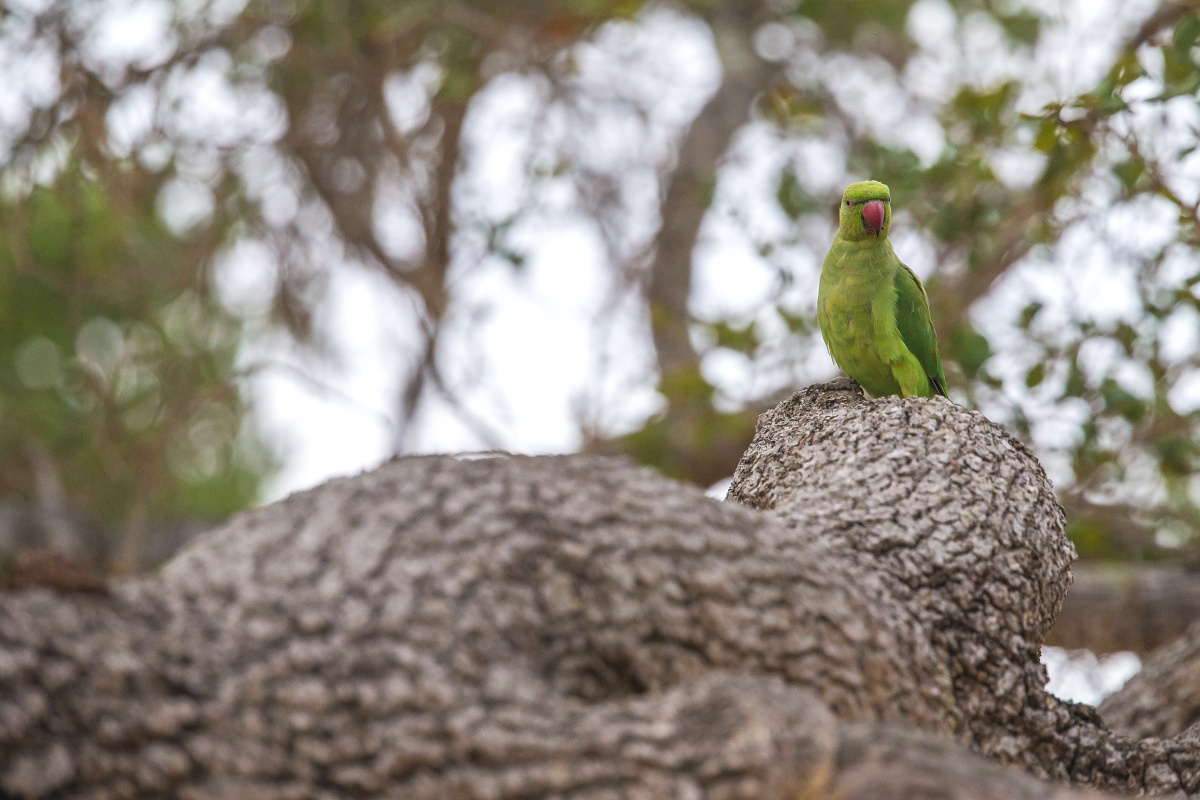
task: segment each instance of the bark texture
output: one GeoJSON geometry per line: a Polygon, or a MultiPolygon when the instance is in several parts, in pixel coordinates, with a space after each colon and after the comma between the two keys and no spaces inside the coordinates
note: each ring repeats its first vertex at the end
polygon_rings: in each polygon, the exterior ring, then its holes
{"type": "Polygon", "coordinates": [[[707,500],[701,493],[616,459],[585,457],[483,459],[407,458],[250,513],[197,540],[156,576],[113,584],[107,594],[29,590],[0,594],[0,798],[640,798],[872,798],[928,796],[997,798],[1085,796],[1003,768],[966,751],[951,737],[1038,774],[1128,790],[1195,790],[1200,780],[1200,743],[1194,735],[1139,743],[1104,730],[1091,712],[1045,696],[1035,648],[1062,600],[1071,552],[1045,478],[1028,452],[979,416],[941,401],[868,401],[837,385],[807,389],[764,417],[731,495],[770,512],[707,500]]]}
{"type": "Polygon", "coordinates": [[[760,418],[756,436],[738,467],[727,498],[773,514],[797,531],[818,532],[842,560],[873,573],[924,630],[951,679],[962,739],[983,753],[1043,776],[1124,791],[1195,792],[1200,788],[1200,731],[1188,731],[1173,739],[1139,741],[1106,729],[1092,708],[1060,701],[1044,691],[1046,678],[1039,647],[1064,599],[1074,552],[1063,531],[1065,520],[1044,471],[1023,445],[981,415],[942,399],[865,399],[855,383],[843,379],[801,391],[760,418]]]}
{"type": "Polygon", "coordinates": [[[726,769],[708,757],[728,738],[707,718],[705,692],[660,698],[656,691],[723,666],[773,675],[813,689],[844,717],[907,720],[938,728],[951,697],[915,627],[895,609],[900,624],[869,624],[882,598],[875,582],[830,558],[819,539],[798,537],[747,509],[721,504],[618,459],[555,458],[468,461],[401,459],[371,474],[331,484],[244,516],[189,548],[157,577],[114,587],[108,598],[32,591],[8,595],[0,608],[0,682],[0,750],[5,756],[0,788],[13,795],[148,796],[187,789],[187,797],[304,797],[314,783],[348,796],[444,797],[451,787],[467,796],[625,789],[693,783],[710,796],[749,781],[729,796],[753,796],[779,779],[775,750],[796,745],[770,710],[787,704],[763,702],[764,721],[742,720],[763,729],[761,747],[726,769]],[[683,728],[709,743],[677,741],[674,707],[687,706],[683,728]],[[698,759],[711,766],[711,775],[691,777],[698,759]]]}
{"type": "Polygon", "coordinates": [[[831,800],[999,800],[1005,798],[1054,799],[1112,797],[1096,791],[1081,791],[1041,781],[970,754],[943,738],[890,725],[849,724],[841,726],[837,762],[837,776],[827,797],[831,800]]]}

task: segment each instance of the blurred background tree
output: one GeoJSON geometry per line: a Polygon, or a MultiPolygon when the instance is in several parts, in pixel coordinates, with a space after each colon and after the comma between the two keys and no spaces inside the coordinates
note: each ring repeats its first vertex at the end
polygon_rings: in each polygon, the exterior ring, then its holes
{"type": "Polygon", "coordinates": [[[279,371],[333,397],[352,394],[321,365],[339,362],[338,329],[357,317],[330,311],[339,275],[353,270],[396,301],[387,310],[398,344],[376,364],[394,398],[378,434],[395,453],[464,442],[478,448],[538,449],[504,413],[539,391],[526,376],[563,368],[531,353],[498,353],[489,320],[519,302],[562,305],[590,342],[569,407],[568,447],[627,452],[667,473],[708,486],[731,474],[760,412],[795,387],[833,374],[814,324],[815,283],[843,184],[869,175],[892,185],[899,254],[927,280],[953,395],[1005,425],[1035,449],[1057,483],[1079,551],[1089,559],[1185,561],[1200,549],[1200,289],[1200,6],[1197,2],[1081,3],[813,0],[266,0],[202,2],[24,0],[6,5],[0,28],[0,551],[47,542],[101,567],[132,570],[158,563],[195,527],[258,501],[287,455],[254,382],[279,371]]]}

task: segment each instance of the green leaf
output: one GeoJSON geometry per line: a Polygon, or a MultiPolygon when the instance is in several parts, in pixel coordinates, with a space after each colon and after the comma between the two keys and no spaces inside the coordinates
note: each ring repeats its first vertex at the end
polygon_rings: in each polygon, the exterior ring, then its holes
{"type": "Polygon", "coordinates": [[[1014,14],[999,16],[998,20],[1006,33],[1010,38],[1024,45],[1034,45],[1038,40],[1041,28],[1041,17],[1030,12],[1023,11],[1014,14]]]}
{"type": "Polygon", "coordinates": [[[1093,519],[1074,519],[1068,521],[1066,531],[1067,535],[1075,546],[1080,559],[1100,559],[1111,558],[1115,556],[1111,533],[1103,525],[1093,519]]]}
{"type": "Polygon", "coordinates": [[[1133,349],[1138,337],[1137,331],[1132,326],[1124,322],[1120,322],[1117,326],[1113,334],[1113,338],[1121,345],[1126,355],[1133,356],[1133,349]]]}
{"type": "Polygon", "coordinates": [[[988,340],[968,325],[964,324],[953,331],[950,338],[951,349],[954,357],[968,379],[974,379],[992,353],[988,340]]]}
{"type": "Polygon", "coordinates": [[[790,163],[783,168],[780,174],[776,195],[780,207],[787,216],[794,220],[805,214],[813,213],[821,209],[824,204],[815,197],[807,192],[801,184],[796,173],[794,164],[790,163]]]}
{"type": "Polygon", "coordinates": [[[688,403],[708,404],[716,390],[704,379],[699,370],[692,368],[683,368],[666,375],[661,376],[658,388],[660,392],[670,400],[679,400],[688,403]]]}
{"type": "Polygon", "coordinates": [[[1046,374],[1045,362],[1039,362],[1032,367],[1027,373],[1025,379],[1025,385],[1030,388],[1034,388],[1043,382],[1046,374]]]}
{"type": "Polygon", "coordinates": [[[1018,84],[1014,81],[1007,81],[987,90],[982,90],[971,87],[961,89],[951,102],[951,109],[971,123],[976,138],[986,138],[998,135],[1009,120],[1015,121],[1016,117],[1014,106],[1019,90],[1018,84]]]}
{"type": "Polygon", "coordinates": [[[1038,150],[1044,153],[1048,153],[1056,147],[1059,141],[1057,120],[1050,118],[1044,119],[1039,127],[1037,135],[1034,142],[1034,147],[1038,150]]]}
{"type": "Polygon", "coordinates": [[[741,326],[734,326],[722,321],[708,324],[709,329],[714,333],[716,340],[716,345],[750,355],[757,349],[761,342],[754,322],[741,326]]]}
{"type": "Polygon", "coordinates": [[[793,314],[781,306],[777,306],[776,310],[787,326],[789,333],[794,334],[804,334],[811,333],[814,329],[814,320],[810,315],[802,314],[793,314]]]}
{"type": "Polygon", "coordinates": [[[1160,96],[1161,101],[1181,96],[1192,96],[1200,89],[1200,69],[1193,69],[1177,80],[1171,81],[1166,84],[1163,92],[1160,96]]]}
{"type": "Polygon", "coordinates": [[[1177,25],[1173,34],[1172,45],[1175,51],[1181,56],[1188,57],[1192,47],[1196,46],[1197,42],[1200,37],[1200,15],[1194,14],[1188,16],[1177,25]]]}
{"type": "Polygon", "coordinates": [[[1143,419],[1147,409],[1144,401],[1126,390],[1111,378],[1105,378],[1100,387],[1100,391],[1107,407],[1132,423],[1137,423],[1143,419]]]}
{"type": "Polygon", "coordinates": [[[1078,397],[1083,395],[1087,388],[1086,380],[1084,375],[1078,364],[1076,359],[1071,359],[1069,363],[1068,375],[1065,387],[1065,396],[1078,397]]]}
{"type": "Polygon", "coordinates": [[[1025,306],[1020,315],[1018,322],[1019,327],[1023,330],[1028,330],[1033,320],[1044,306],[1040,301],[1034,301],[1025,306]]]}
{"type": "Polygon", "coordinates": [[[1164,47],[1159,49],[1163,56],[1163,74],[1164,90],[1160,99],[1167,99],[1178,96],[1193,94],[1200,85],[1200,69],[1191,56],[1190,50],[1180,51],[1171,47],[1164,47]]]}
{"type": "Polygon", "coordinates": [[[1124,190],[1128,193],[1132,193],[1138,180],[1145,172],[1145,164],[1140,159],[1130,158],[1113,166],[1112,171],[1121,183],[1124,190]]]}
{"type": "Polygon", "coordinates": [[[74,218],[70,209],[54,191],[48,188],[37,188],[29,199],[28,210],[29,215],[28,230],[29,249],[38,269],[48,269],[62,272],[69,269],[72,250],[74,218]]]}
{"type": "Polygon", "coordinates": [[[520,271],[526,265],[526,254],[512,249],[503,248],[496,251],[496,255],[509,262],[515,270],[520,271]]]}
{"type": "Polygon", "coordinates": [[[1197,445],[1189,437],[1179,434],[1173,434],[1156,442],[1155,446],[1162,471],[1168,475],[1180,477],[1190,475],[1196,471],[1196,465],[1197,445]]]}
{"type": "Polygon", "coordinates": [[[1120,87],[1124,87],[1136,80],[1147,75],[1146,71],[1138,59],[1136,52],[1131,51],[1114,63],[1109,73],[1115,80],[1116,84],[1120,87]]]}

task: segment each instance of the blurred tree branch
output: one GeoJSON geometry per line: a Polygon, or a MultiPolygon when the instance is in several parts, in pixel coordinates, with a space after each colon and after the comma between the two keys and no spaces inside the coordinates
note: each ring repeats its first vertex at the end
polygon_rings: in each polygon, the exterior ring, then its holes
{"type": "Polygon", "coordinates": [[[1086,649],[1098,653],[1130,651],[1143,655],[1177,640],[1200,615],[1200,573],[1171,567],[1139,567],[1118,562],[1105,564],[1078,564],[1073,567],[1073,584],[1046,640],[1046,644],[1071,649],[1086,649]]]}
{"type": "Polygon", "coordinates": [[[695,249],[716,188],[718,167],[738,131],[750,121],[755,104],[781,73],[778,65],[767,62],[754,51],[753,34],[765,17],[760,3],[743,0],[728,0],[712,5],[704,16],[712,27],[723,74],[719,85],[684,133],[659,209],[660,225],[654,241],[646,288],[650,325],[659,375],[659,389],[668,403],[661,419],[651,420],[639,431],[611,442],[592,441],[590,449],[601,452],[624,451],[671,474],[707,486],[728,475],[753,434],[753,418],[769,405],[722,414],[712,406],[713,390],[701,374],[700,357],[692,343],[690,301],[695,249]]]}
{"type": "MultiPolygon", "coordinates": [[[[699,373],[699,357],[691,343],[689,329],[692,264],[700,230],[711,203],[716,186],[718,165],[737,132],[749,121],[755,103],[780,73],[779,67],[765,61],[754,51],[752,39],[759,22],[758,3],[728,0],[714,5],[706,17],[712,27],[722,68],[722,79],[716,91],[689,126],[679,146],[676,163],[669,177],[660,210],[661,223],[654,244],[647,290],[653,339],[662,381],[669,386],[677,373],[699,373]]],[[[678,400],[667,393],[669,403],[678,400]]]]}
{"type": "Polygon", "coordinates": [[[1183,0],[1179,2],[1167,2],[1160,6],[1144,21],[1135,34],[1128,39],[1124,47],[1125,52],[1132,53],[1142,46],[1149,43],[1164,31],[1175,26],[1189,16],[1200,13],[1200,3],[1195,0],[1183,0]]]}

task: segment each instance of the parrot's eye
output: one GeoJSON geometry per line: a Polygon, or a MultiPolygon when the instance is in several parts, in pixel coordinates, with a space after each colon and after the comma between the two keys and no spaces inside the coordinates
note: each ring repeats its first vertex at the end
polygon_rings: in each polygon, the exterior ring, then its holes
{"type": "Polygon", "coordinates": [[[851,204],[849,200],[846,200],[845,203],[846,206],[850,206],[851,204]]]}

